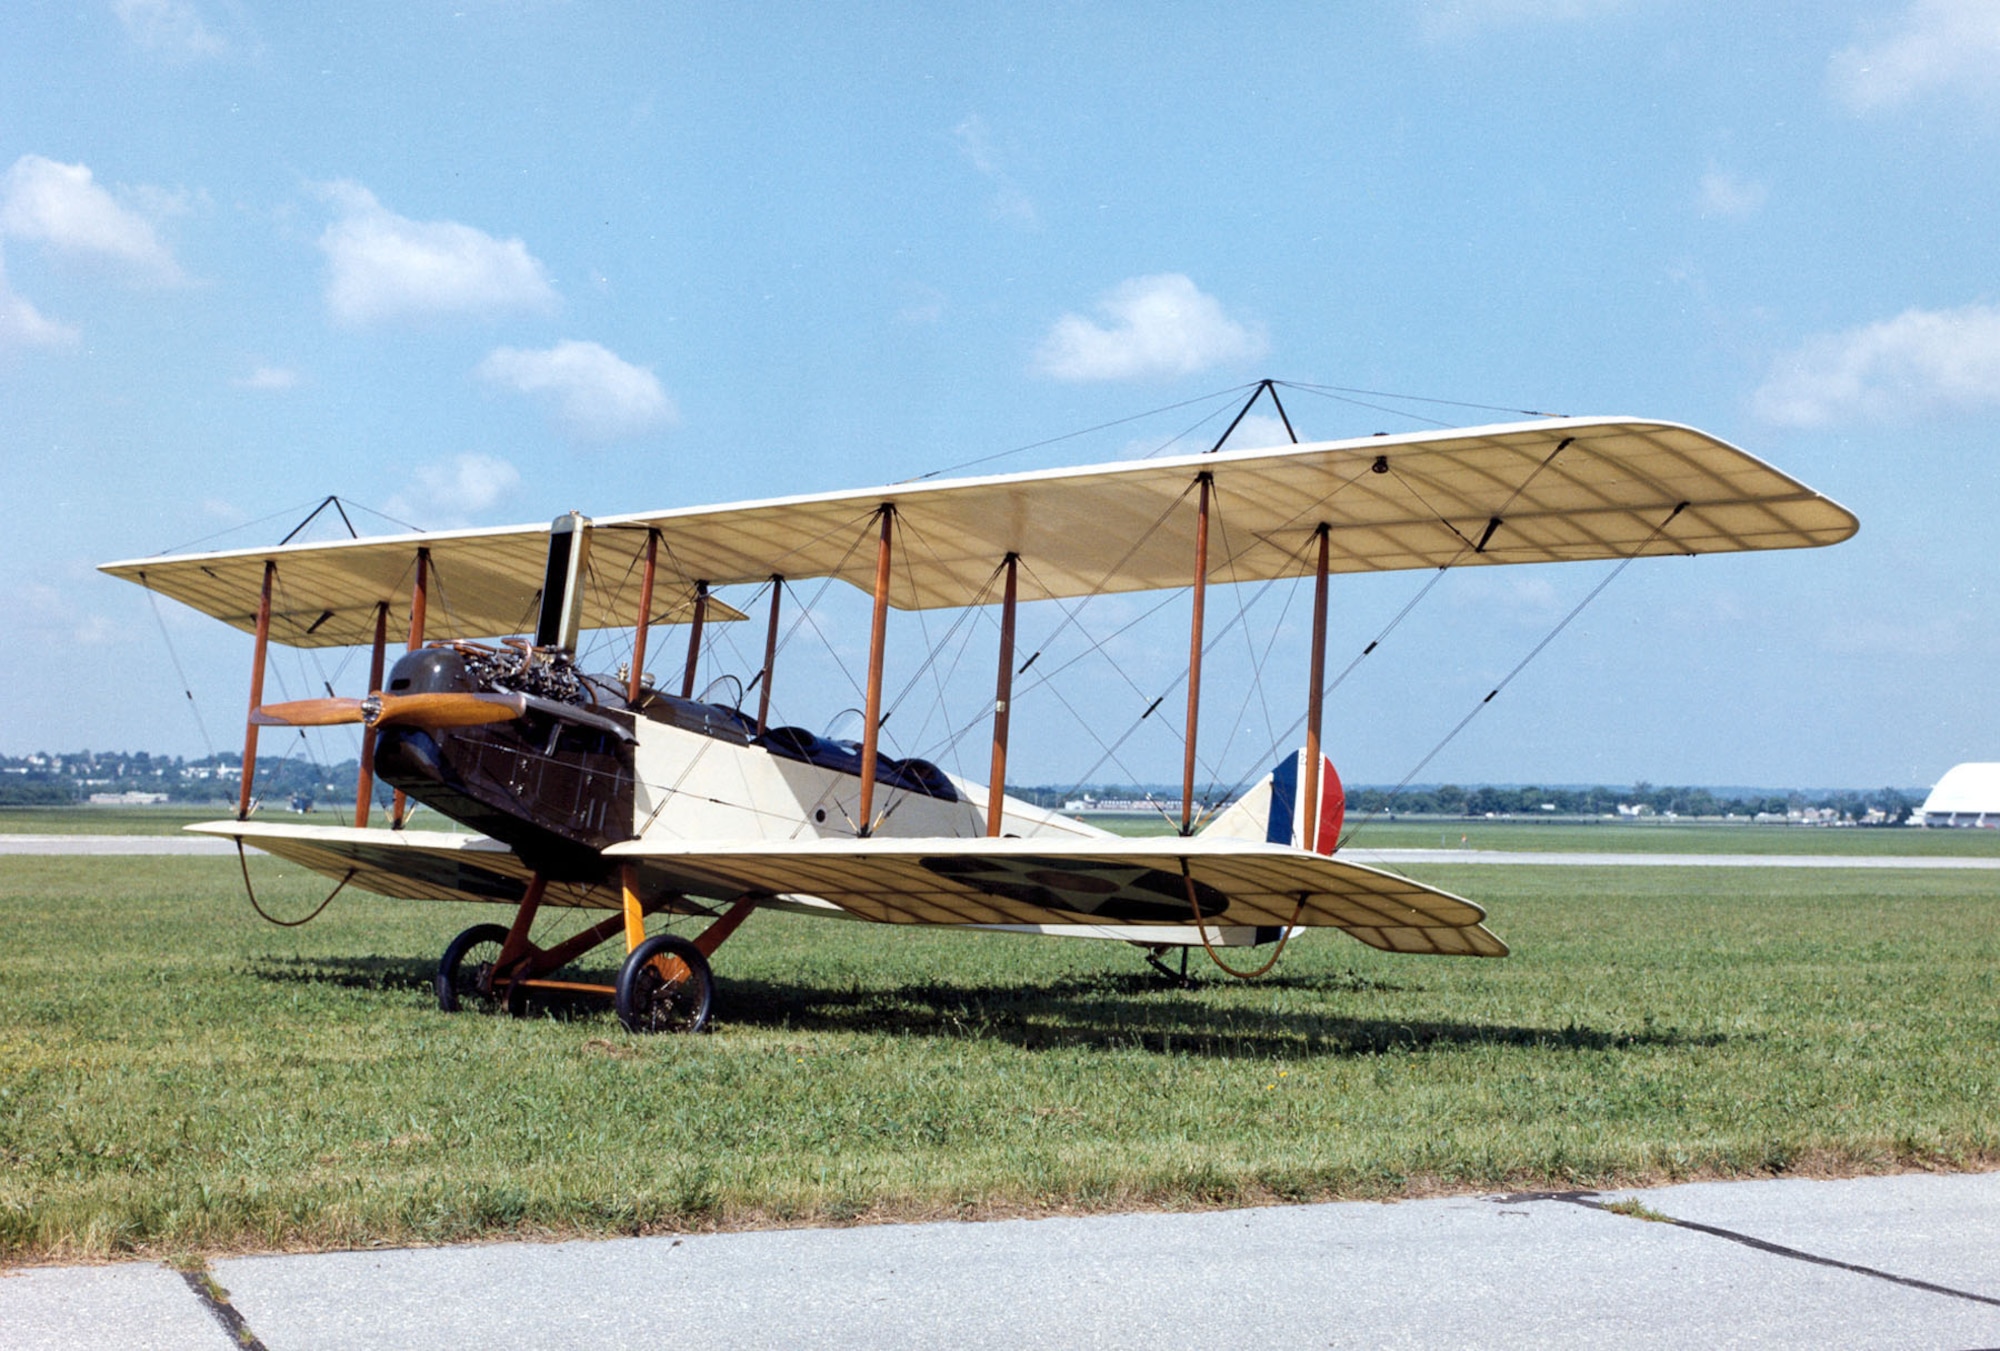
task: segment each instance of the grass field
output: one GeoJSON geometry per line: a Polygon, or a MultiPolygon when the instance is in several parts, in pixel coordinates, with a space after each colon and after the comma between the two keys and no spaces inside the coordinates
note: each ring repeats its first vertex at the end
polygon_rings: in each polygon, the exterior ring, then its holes
{"type": "MultiPolygon", "coordinates": [[[[228,819],[235,814],[234,802],[197,805],[16,807],[0,808],[0,836],[28,834],[71,835],[173,835],[190,823],[228,819]]],[[[296,816],[281,809],[257,815],[259,820],[274,819],[321,826],[352,826],[352,807],[341,808],[325,805],[316,813],[296,816]]],[[[463,830],[464,826],[428,809],[418,809],[410,826],[426,830],[463,830]]],[[[386,815],[378,812],[372,822],[378,826],[387,825],[386,815]]]]}
{"type": "MultiPolygon", "coordinates": [[[[1857,856],[1949,856],[2000,857],[2000,829],[1833,828],[1703,822],[1613,822],[1595,823],[1403,818],[1368,822],[1355,832],[1347,846],[1360,849],[1414,848],[1546,852],[1781,854],[1857,856]]],[[[1173,833],[1171,823],[1158,817],[1100,816],[1087,818],[1094,824],[1127,836],[1159,836],[1173,833]]]]}
{"type": "MultiPolygon", "coordinates": [[[[1593,823],[1443,819],[1428,821],[1406,819],[1370,821],[1350,842],[1356,848],[1453,848],[1542,852],[1733,853],[2000,857],[2000,830],[1873,828],[1814,828],[1774,825],[1650,821],[1593,823]]],[[[175,833],[188,823],[229,817],[234,809],[225,803],[200,806],[0,808],[0,834],[166,835],[175,833]]],[[[1171,833],[1170,823],[1161,818],[1107,816],[1091,818],[1093,823],[1124,835],[1147,836],[1171,833]]],[[[315,825],[350,825],[346,811],[325,810],[307,817],[273,816],[315,825]]],[[[421,810],[412,825],[427,830],[462,830],[455,821],[421,810]]]]}
{"type": "MultiPolygon", "coordinates": [[[[437,951],[460,926],[501,916],[489,908],[342,899],[310,927],[276,930],[250,917],[228,859],[21,857],[0,861],[0,1253],[7,1261],[442,1241],[489,1237],[1401,1195],[1446,1189],[1595,1185],[1692,1177],[2000,1164],[2000,875],[1439,867],[1412,871],[1481,899],[1517,954],[1502,962],[1387,957],[1331,932],[1302,937],[1265,981],[1165,988],[1127,947],[757,916],[718,954],[721,1012],[712,1036],[637,1039],[595,1005],[523,1021],[437,1013],[428,986],[437,951]]],[[[324,888],[267,859],[258,874],[268,908],[303,914],[324,888]]]]}

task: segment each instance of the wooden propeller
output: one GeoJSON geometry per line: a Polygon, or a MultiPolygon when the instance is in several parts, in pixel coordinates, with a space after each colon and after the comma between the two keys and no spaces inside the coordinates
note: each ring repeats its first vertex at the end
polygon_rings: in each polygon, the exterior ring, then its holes
{"type": "Polygon", "coordinates": [[[459,693],[447,692],[403,695],[375,694],[364,699],[344,698],[309,699],[262,706],[252,712],[250,721],[263,726],[326,726],[358,723],[374,727],[404,725],[432,728],[465,727],[510,721],[526,714],[526,696],[516,693],[459,693]]]}

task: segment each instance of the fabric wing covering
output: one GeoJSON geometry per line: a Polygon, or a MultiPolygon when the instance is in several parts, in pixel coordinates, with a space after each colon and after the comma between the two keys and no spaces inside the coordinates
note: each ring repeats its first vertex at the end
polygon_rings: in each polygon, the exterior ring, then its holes
{"type": "MultiPolygon", "coordinates": [[[[606,854],[641,866],[643,893],[672,892],[718,904],[750,896],[819,898],[860,919],[893,924],[1194,924],[1194,905],[1209,925],[1335,927],[1380,950],[1411,954],[1505,956],[1507,946],[1483,927],[1484,910],[1460,897],[1373,868],[1272,845],[1194,838],[1113,840],[879,839],[790,842],[636,842],[612,846],[606,854]]],[[[215,821],[191,829],[230,838],[372,892],[419,899],[518,900],[528,881],[527,867],[505,849],[473,836],[215,821]]],[[[545,904],[611,909],[621,904],[619,890],[608,884],[551,886],[545,904]]]]}
{"type": "MultiPolygon", "coordinates": [[[[1021,600],[1187,586],[1197,476],[1212,476],[1211,582],[1245,582],[1307,573],[1313,530],[1327,522],[1333,571],[1353,572],[1815,547],[1841,542],[1858,529],[1852,513],[1743,451],[1687,426],[1623,418],[1562,419],[944,481],[595,519],[585,628],[630,626],[637,603],[639,563],[650,530],[661,534],[655,619],[685,618],[697,581],[717,586],[836,576],[866,590],[875,582],[874,521],[882,505],[895,507],[897,544],[890,602],[903,609],[960,606],[988,598],[995,567],[1010,551],[1022,557],[1021,600]]],[[[125,561],[102,567],[247,631],[254,628],[265,560],[277,561],[272,641],[305,648],[369,642],[377,603],[390,604],[392,633],[404,628],[416,549],[430,549],[435,592],[426,623],[431,639],[473,639],[522,632],[532,621],[543,573],[548,528],[530,525],[125,561]]],[[[710,619],[741,617],[712,601],[710,619]]]]}

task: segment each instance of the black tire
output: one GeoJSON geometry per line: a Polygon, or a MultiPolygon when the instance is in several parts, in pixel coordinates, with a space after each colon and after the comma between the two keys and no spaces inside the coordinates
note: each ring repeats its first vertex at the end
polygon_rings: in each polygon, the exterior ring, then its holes
{"type": "Polygon", "coordinates": [[[714,984],[708,961],[690,941],[675,935],[663,934],[647,939],[631,952],[620,972],[616,988],[616,1012],[627,1030],[638,1033],[676,1032],[697,1034],[707,1029],[713,1010],[714,984]],[[672,980],[659,969],[676,958],[685,974],[672,980]]]}
{"type": "Polygon", "coordinates": [[[508,935],[508,929],[496,924],[481,924],[464,930],[448,944],[440,961],[435,978],[435,988],[440,1010],[449,1013],[467,1009],[487,1013],[496,1012],[501,1006],[500,993],[492,989],[491,972],[508,935]]]}

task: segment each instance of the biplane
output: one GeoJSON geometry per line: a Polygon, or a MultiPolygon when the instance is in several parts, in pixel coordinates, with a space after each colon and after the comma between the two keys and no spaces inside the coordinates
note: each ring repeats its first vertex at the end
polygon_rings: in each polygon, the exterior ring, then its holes
{"type": "Polygon", "coordinates": [[[1747,453],[1686,425],[1626,418],[1550,418],[1510,424],[1118,462],[595,518],[160,557],[102,567],[255,635],[238,815],[191,827],[384,896],[508,904],[511,922],[473,924],[445,947],[435,982],[440,1007],[520,1010],[537,990],[606,994],[633,1031],[702,1030],[715,1006],[710,959],[750,913],[761,908],[857,920],[1122,938],[1152,950],[1275,946],[1300,929],[1329,926],[1391,953],[1499,957],[1508,952],[1473,901],[1336,855],[1344,803],[1338,777],[1321,748],[1329,579],[1340,574],[1827,546],[1857,531],[1852,513],[1747,453]],[[1017,607],[1029,601],[1172,589],[1191,591],[1182,792],[1175,834],[1126,839],[1005,794],[1017,607]],[[1213,580],[1314,579],[1303,741],[1248,793],[1204,820],[1195,805],[1206,590],[1213,580]],[[984,784],[884,750],[882,688],[888,612],[998,606],[990,772],[984,784]],[[771,719],[781,605],[788,586],[812,578],[852,584],[873,601],[859,738],[843,741],[771,719]],[[343,725],[363,728],[353,827],[252,820],[259,729],[343,725]],[[704,626],[748,619],[717,591],[756,586],[768,597],[762,667],[735,698],[696,697],[704,626]],[[264,702],[268,646],[368,648],[371,668],[363,695],[264,702]],[[689,642],[675,693],[648,674],[649,634],[664,623],[686,626],[689,642]],[[611,674],[581,669],[581,633],[630,628],[630,659],[611,674]],[[627,951],[614,986],[561,978],[578,957],[621,937],[627,951]],[[609,912],[562,942],[536,943],[537,914],[559,905],[609,912]],[[411,799],[473,832],[407,829],[411,799]],[[708,920],[696,936],[646,931],[653,915],[708,920]],[[369,824],[377,779],[395,791],[386,826],[369,824]],[[384,670],[392,632],[407,649],[384,670]]]}

